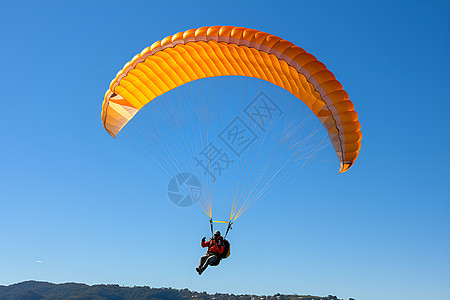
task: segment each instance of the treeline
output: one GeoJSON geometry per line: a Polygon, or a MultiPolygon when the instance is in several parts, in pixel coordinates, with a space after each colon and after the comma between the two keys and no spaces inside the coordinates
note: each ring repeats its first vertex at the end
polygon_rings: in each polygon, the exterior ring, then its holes
{"type": "Polygon", "coordinates": [[[340,300],[334,296],[322,297],[278,294],[271,296],[241,295],[225,294],[208,294],[205,292],[193,292],[186,289],[159,288],[141,287],[127,287],[116,285],[94,285],[90,286],[85,284],[73,283],[56,284],[45,282],[28,281],[6,286],[0,286],[0,300],[57,300],[61,299],[76,300],[133,300],[137,299],[160,300],[184,299],[207,300],[211,299],[218,300],[232,299],[241,300],[266,300],[264,299],[291,300],[297,299],[306,300],[340,300]]]}

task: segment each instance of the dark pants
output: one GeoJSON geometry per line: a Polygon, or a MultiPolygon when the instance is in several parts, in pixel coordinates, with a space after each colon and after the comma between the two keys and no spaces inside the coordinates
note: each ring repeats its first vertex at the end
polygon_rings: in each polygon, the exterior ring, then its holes
{"type": "Polygon", "coordinates": [[[205,270],[208,266],[217,262],[220,260],[218,254],[211,253],[207,253],[207,254],[201,257],[200,260],[198,268],[202,269],[200,270],[205,270]]]}

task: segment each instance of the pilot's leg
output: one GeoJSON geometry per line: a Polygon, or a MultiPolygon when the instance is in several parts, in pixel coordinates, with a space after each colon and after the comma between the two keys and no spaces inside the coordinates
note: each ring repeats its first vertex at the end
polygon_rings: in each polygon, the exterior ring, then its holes
{"type": "Polygon", "coordinates": [[[205,263],[207,260],[209,256],[208,254],[205,255],[200,258],[200,259],[198,267],[196,269],[199,274],[201,274],[203,272],[202,267],[205,263]]]}
{"type": "Polygon", "coordinates": [[[201,266],[202,272],[210,265],[216,262],[220,258],[216,255],[212,254],[211,256],[210,254],[202,267],[201,266]]]}

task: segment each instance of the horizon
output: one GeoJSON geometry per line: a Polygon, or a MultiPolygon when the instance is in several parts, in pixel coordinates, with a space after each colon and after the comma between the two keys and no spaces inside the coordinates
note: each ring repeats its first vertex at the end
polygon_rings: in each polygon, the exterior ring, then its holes
{"type": "MultiPolygon", "coordinates": [[[[272,295],[256,294],[243,294],[223,293],[219,293],[211,294],[205,291],[201,291],[191,290],[187,288],[183,288],[179,289],[171,287],[158,287],[134,285],[130,286],[115,284],[102,283],[100,284],[89,284],[74,282],[55,283],[51,282],[41,281],[27,280],[29,281],[24,281],[13,284],[6,286],[0,285],[0,287],[8,287],[22,284],[27,283],[49,284],[56,285],[75,284],[84,285],[89,287],[100,286],[117,286],[121,288],[138,288],[163,289],[168,289],[172,290],[181,291],[187,290],[192,293],[204,294],[205,293],[209,295],[218,295],[243,296],[250,295],[248,296],[268,297],[277,295],[290,296],[288,295],[300,296],[300,297],[304,296],[308,297],[308,296],[320,298],[324,298],[332,296],[333,297],[337,297],[330,294],[328,295],[318,296],[306,294],[303,295],[294,293],[292,294],[286,294],[276,293],[272,295]]],[[[336,298],[340,299],[339,297],[336,298]]]]}

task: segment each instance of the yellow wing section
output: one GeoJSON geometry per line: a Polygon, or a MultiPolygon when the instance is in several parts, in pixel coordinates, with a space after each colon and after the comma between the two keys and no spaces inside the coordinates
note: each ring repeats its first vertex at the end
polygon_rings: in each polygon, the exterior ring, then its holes
{"type": "Polygon", "coordinates": [[[257,30],[231,26],[210,26],[181,32],[157,42],[145,49],[126,64],[111,83],[106,93],[102,107],[102,120],[105,128],[114,138],[142,107],[160,95],[183,84],[199,79],[218,76],[245,76],[262,79],[285,89],[304,102],[319,119],[327,130],[337,155],[341,162],[339,173],[347,171],[357,158],[361,145],[361,127],[353,104],[341,85],[330,71],[311,54],[289,42],[278,37],[257,30]]]}

